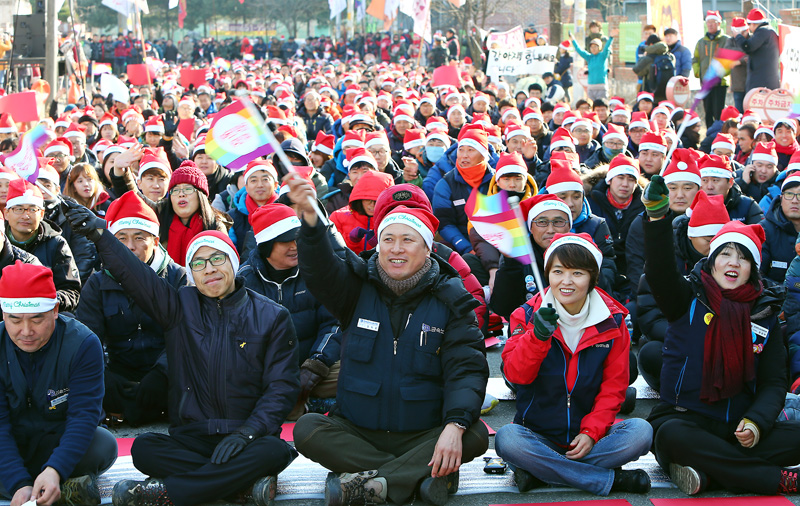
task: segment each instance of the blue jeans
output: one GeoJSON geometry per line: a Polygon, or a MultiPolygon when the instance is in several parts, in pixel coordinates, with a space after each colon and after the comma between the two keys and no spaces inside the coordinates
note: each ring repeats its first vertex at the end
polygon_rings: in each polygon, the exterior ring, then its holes
{"type": "Polygon", "coordinates": [[[557,485],[565,485],[603,496],[609,495],[614,477],[614,469],[637,459],[648,452],[651,445],[653,433],[651,425],[643,419],[632,418],[617,423],[610,428],[608,434],[597,442],[588,455],[579,460],[571,460],[563,455],[568,450],[559,446],[542,436],[520,425],[510,424],[503,426],[495,435],[495,447],[497,454],[514,467],[520,467],[546,483],[557,485]]]}
{"type": "Polygon", "coordinates": [[[735,107],[739,110],[739,112],[743,114],[745,112],[744,109],[743,103],[746,93],[747,92],[733,92],[734,103],[735,107]]]}

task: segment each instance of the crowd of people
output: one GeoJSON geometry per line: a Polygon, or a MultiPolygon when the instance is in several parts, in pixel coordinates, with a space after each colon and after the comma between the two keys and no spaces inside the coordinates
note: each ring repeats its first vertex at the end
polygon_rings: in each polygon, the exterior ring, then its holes
{"type": "MultiPolygon", "coordinates": [[[[647,493],[652,485],[646,471],[622,467],[650,451],[680,490],[690,495],[714,489],[769,495],[798,493],[800,358],[800,143],[796,119],[771,120],[727,105],[704,132],[699,115],[642,90],[633,101],[605,96],[607,83],[590,79],[587,97],[573,101],[535,83],[523,90],[485,80],[480,71],[463,69],[459,86],[434,84],[429,70],[396,63],[298,59],[296,53],[287,60],[234,61],[231,70],[209,69],[207,85],[180,87],[178,66],[162,65],[153,86],[130,86],[130,98],[90,93],[41,123],[48,133],[31,180],[22,178],[9,166],[0,167],[2,343],[0,353],[0,493],[13,505],[100,504],[97,480],[117,459],[117,443],[107,427],[169,421],[169,433],[141,433],[130,448],[134,466],[149,478],[117,482],[111,499],[116,506],[191,505],[217,500],[271,505],[278,476],[300,453],[330,470],[325,485],[325,505],[405,503],[415,499],[442,506],[459,485],[459,466],[486,452],[489,434],[479,417],[498,402],[486,393],[489,371],[483,339],[505,333],[501,373],[517,397],[515,421],[496,431],[495,451],[510,465],[519,491],[562,484],[603,496],[615,492],[647,493]],[[218,164],[220,143],[206,142],[210,124],[228,105],[251,100],[287,158],[270,155],[231,169],[218,164]],[[518,197],[531,257],[511,256],[471,223],[477,195],[518,197]],[[639,373],[662,396],[648,418],[618,419],[639,373]],[[286,420],[295,421],[293,447],[279,437],[286,420]]],[[[593,29],[580,51],[592,69],[605,69],[611,38],[593,29]]],[[[0,152],[14,155],[25,131],[35,127],[0,114],[0,152]]],[[[768,28],[763,12],[755,8],[745,19],[751,42],[768,28]]]]}

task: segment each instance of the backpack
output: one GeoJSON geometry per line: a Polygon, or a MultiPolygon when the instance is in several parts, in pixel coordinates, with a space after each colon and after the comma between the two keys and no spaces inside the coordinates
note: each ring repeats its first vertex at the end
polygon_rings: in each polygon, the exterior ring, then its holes
{"type": "Polygon", "coordinates": [[[656,94],[664,94],[666,89],[667,84],[670,79],[675,76],[675,56],[668,52],[666,54],[658,55],[654,58],[650,73],[650,90],[656,94]]]}

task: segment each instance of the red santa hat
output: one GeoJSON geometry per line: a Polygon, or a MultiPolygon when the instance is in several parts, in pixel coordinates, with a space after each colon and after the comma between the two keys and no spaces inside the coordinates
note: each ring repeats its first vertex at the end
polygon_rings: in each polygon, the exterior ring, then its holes
{"type": "Polygon", "coordinates": [[[498,145],[499,146],[503,144],[501,129],[498,125],[489,124],[489,125],[484,127],[487,133],[487,137],[490,144],[498,145]]]}
{"type": "Polygon", "coordinates": [[[31,205],[44,209],[44,199],[41,190],[35,185],[22,178],[10,181],[7,194],[6,208],[10,208],[16,206],[31,205]]]}
{"type": "Polygon", "coordinates": [[[746,20],[747,23],[753,23],[757,24],[766,23],[767,21],[765,13],[761,10],[757,8],[753,8],[748,14],[746,20]]]}
{"type": "Polygon", "coordinates": [[[544,264],[547,265],[549,259],[556,251],[560,247],[566,245],[575,245],[585,248],[592,256],[595,260],[599,269],[601,268],[603,257],[602,253],[589,234],[585,233],[575,234],[577,233],[559,233],[554,235],[553,239],[545,252],[544,259],[544,264]]]}
{"type": "Polygon", "coordinates": [[[522,136],[526,138],[531,138],[530,128],[528,126],[520,124],[516,122],[513,122],[506,125],[505,136],[506,141],[518,136],[522,136]]]}
{"type": "Polygon", "coordinates": [[[792,132],[796,134],[797,130],[797,124],[795,120],[790,118],[781,118],[776,121],[773,126],[773,132],[776,131],[779,126],[785,126],[792,130],[792,132]]]}
{"type": "Polygon", "coordinates": [[[45,157],[53,155],[57,153],[61,153],[70,157],[72,157],[73,153],[72,146],[71,142],[67,139],[63,137],[58,137],[46,145],[43,153],[45,157]]]}
{"type": "Polygon", "coordinates": [[[526,223],[529,231],[535,218],[544,212],[552,210],[560,211],[564,213],[568,220],[570,229],[572,226],[572,215],[570,210],[566,203],[553,194],[538,194],[520,202],[520,208],[523,214],[526,218],[526,223]]]}
{"type": "Polygon", "coordinates": [[[99,123],[99,129],[107,125],[116,127],[118,121],[116,117],[109,113],[105,113],[102,117],[99,123]]]}
{"type": "Polygon", "coordinates": [[[525,100],[525,108],[541,109],[541,100],[537,97],[530,97],[525,100]]]}
{"type": "Polygon", "coordinates": [[[690,182],[701,186],[701,173],[696,159],[690,149],[680,148],[676,148],[671,157],[670,162],[664,172],[663,177],[666,184],[678,182],[690,182]]]}
{"type": "Polygon", "coordinates": [[[360,162],[365,162],[371,165],[374,170],[378,170],[377,163],[372,154],[367,151],[363,146],[345,150],[346,158],[346,168],[360,162]]]}
{"type": "Polygon", "coordinates": [[[561,147],[570,147],[574,152],[575,148],[575,144],[574,140],[569,131],[562,127],[559,127],[553,134],[551,138],[551,142],[550,147],[551,151],[561,147]]]}
{"type": "Polygon", "coordinates": [[[488,104],[490,103],[490,99],[488,95],[484,93],[479,91],[479,93],[478,91],[473,99],[473,103],[480,102],[482,102],[488,104]]]}
{"type": "Polygon", "coordinates": [[[770,142],[766,143],[762,142],[758,142],[755,146],[752,153],[751,158],[753,162],[758,161],[763,161],[777,165],[778,159],[774,142],[770,142]]]}
{"type": "Polygon", "coordinates": [[[579,171],[580,169],[580,158],[578,154],[574,152],[568,152],[560,151],[551,153],[551,160],[562,160],[567,161],[574,170],[579,171]]]}
{"type": "Polygon", "coordinates": [[[16,125],[13,120],[13,119],[9,113],[3,113],[0,117],[0,133],[15,133],[18,131],[16,125]]]}
{"type": "Polygon", "coordinates": [[[114,234],[123,229],[135,229],[147,232],[157,237],[159,236],[159,219],[154,210],[142,200],[135,191],[128,191],[119,198],[113,201],[108,208],[106,214],[105,218],[108,224],[107,228],[110,233],[114,234]]]}
{"type": "Polygon", "coordinates": [[[54,129],[59,128],[68,128],[69,126],[72,122],[67,114],[63,114],[62,116],[58,117],[54,124],[54,129]]]}
{"type": "Polygon", "coordinates": [[[722,18],[719,11],[717,10],[708,10],[705,17],[705,21],[711,20],[715,20],[720,23],[722,22],[722,18]]]}
{"type": "Polygon", "coordinates": [[[20,176],[12,169],[8,167],[0,165],[0,180],[12,181],[20,178],[20,176]]]}
{"type": "MultiPolygon", "coordinates": [[[[420,105],[423,103],[427,103],[435,107],[436,103],[436,98],[434,94],[430,92],[425,92],[422,96],[420,100],[420,105]]],[[[379,94],[380,98],[381,94],[379,94]]]]}
{"type": "Polygon", "coordinates": [[[528,107],[524,109],[523,113],[522,122],[526,124],[528,120],[536,119],[540,121],[543,121],[543,116],[539,110],[528,107]]]}
{"type": "Polygon", "coordinates": [[[556,104],[554,108],[553,113],[554,116],[560,113],[562,113],[566,115],[570,110],[570,106],[569,105],[562,102],[556,104]]]}
{"type": "Polygon", "coordinates": [[[749,122],[753,122],[759,124],[761,123],[761,119],[759,115],[754,111],[750,110],[746,110],[743,115],[740,124],[744,124],[749,122]]]}
{"type": "Polygon", "coordinates": [[[565,113],[562,121],[561,126],[566,128],[572,124],[576,121],[582,118],[580,111],[574,111],[570,110],[565,113]]]}
{"type": "Polygon", "coordinates": [[[718,249],[729,243],[735,243],[740,245],[747,249],[752,255],[756,263],[756,267],[760,267],[761,261],[761,250],[766,238],[765,233],[762,226],[758,224],[750,225],[746,225],[739,221],[729,221],[720,230],[711,241],[709,255],[710,256],[718,249]]]}
{"type": "Polygon", "coordinates": [[[515,107],[510,107],[503,111],[501,116],[501,120],[505,123],[509,122],[512,117],[516,117],[517,119],[521,119],[519,113],[518,109],[515,107]]]}
{"type": "Polygon", "coordinates": [[[740,113],[736,107],[731,105],[732,106],[727,106],[722,110],[721,114],[720,119],[723,123],[731,119],[735,120],[738,122],[741,117],[740,113]]]}
{"type": "Polygon", "coordinates": [[[160,115],[152,116],[146,121],[144,131],[149,132],[160,134],[164,134],[164,125],[160,115]]]}
{"type": "Polygon", "coordinates": [[[221,231],[213,230],[207,230],[196,235],[191,241],[187,249],[185,260],[187,278],[190,284],[194,284],[193,273],[189,266],[192,260],[199,249],[205,246],[215,249],[227,255],[232,265],[234,273],[238,272],[240,259],[237,251],[229,236],[221,231]]]}
{"type": "Polygon", "coordinates": [[[634,128],[643,128],[646,130],[650,130],[650,124],[646,112],[636,111],[631,116],[631,121],[628,126],[629,131],[634,128]]]}
{"type": "Polygon", "coordinates": [[[726,179],[732,178],[734,177],[729,158],[724,156],[711,154],[705,156],[700,160],[699,165],[701,177],[714,177],[726,179]]]}
{"type": "MultiPolygon", "coordinates": [[[[403,148],[407,151],[416,147],[421,147],[425,145],[426,140],[425,131],[421,129],[407,129],[404,135],[403,142],[403,148]]],[[[367,147],[371,146],[369,145],[369,138],[367,142],[367,147]]],[[[386,140],[386,144],[388,147],[388,137],[386,140]]],[[[384,138],[386,137],[384,133],[384,138]]]]}
{"type": "Polygon", "coordinates": [[[625,102],[624,98],[618,96],[614,96],[609,99],[608,104],[609,108],[613,110],[619,106],[624,106],[625,102]]]}
{"type": "Polygon", "coordinates": [[[700,122],[700,117],[696,112],[692,111],[685,111],[684,122],[686,122],[687,128],[695,125],[700,122]]]}
{"type": "Polygon", "coordinates": [[[245,182],[254,174],[259,171],[265,171],[271,176],[274,181],[278,182],[278,176],[277,171],[272,163],[268,160],[260,159],[256,159],[248,163],[244,172],[244,180],[245,182]]]}
{"type": "Polygon", "coordinates": [[[565,160],[555,160],[551,159],[551,171],[546,182],[546,189],[549,194],[556,194],[568,191],[575,191],[584,192],[583,182],[580,177],[575,171],[569,161],[565,160]]]}
{"type": "Polygon", "coordinates": [[[444,132],[446,133],[449,129],[446,121],[442,118],[438,116],[433,116],[427,119],[426,128],[429,132],[434,131],[444,132]]]}
{"type": "Polygon", "coordinates": [[[467,125],[460,131],[458,142],[459,146],[467,146],[472,148],[479,152],[483,156],[484,160],[488,160],[489,156],[489,144],[488,135],[485,129],[478,125],[467,125]]]}
{"type": "Polygon", "coordinates": [[[342,149],[346,151],[348,149],[359,147],[364,147],[366,139],[366,132],[363,130],[350,130],[345,133],[341,146],[342,149]]]}
{"type": "Polygon", "coordinates": [[[687,233],[688,237],[701,237],[714,236],[721,230],[724,225],[730,221],[729,215],[724,203],[724,195],[709,196],[703,191],[698,191],[691,205],[690,219],[688,225],[687,233]]]}
{"type": "Polygon", "coordinates": [[[157,148],[145,148],[139,166],[137,177],[140,181],[146,171],[153,169],[162,171],[167,177],[171,176],[171,166],[168,158],[162,146],[157,148]]]}
{"type": "MultiPolygon", "coordinates": [[[[795,172],[785,178],[781,186],[781,191],[789,188],[787,187],[792,187],[796,185],[800,185],[800,173],[795,172]]],[[[798,168],[793,169],[798,171],[798,168]]],[[[800,153],[799,150],[796,154],[800,153]]],[[[794,154],[793,157],[794,159],[794,154]]]]}
{"type": "Polygon", "coordinates": [[[788,173],[795,171],[800,170],[800,151],[796,151],[791,157],[787,166],[785,170],[788,173]]]}
{"type": "Polygon", "coordinates": [[[732,31],[736,34],[740,33],[747,29],[746,23],[744,18],[740,17],[734,17],[731,22],[731,27],[732,31]]]}
{"type": "Polygon", "coordinates": [[[640,175],[640,171],[638,161],[624,154],[618,154],[612,160],[609,166],[609,171],[606,173],[605,180],[608,185],[614,177],[622,175],[629,175],[637,179],[640,175]]]}
{"type": "MultiPolygon", "coordinates": [[[[387,227],[394,224],[401,224],[411,228],[418,233],[422,238],[429,250],[432,248],[433,238],[439,224],[438,220],[429,210],[418,208],[412,208],[401,205],[394,208],[380,220],[377,232],[378,239],[387,227]]],[[[380,239],[377,247],[378,251],[380,247],[380,239]]]]}
{"type": "MultiPolygon", "coordinates": [[[[374,132],[367,132],[365,136],[365,148],[369,148],[375,146],[383,146],[387,148],[387,150],[390,149],[389,141],[385,131],[381,130],[374,132]]],[[[408,129],[406,135],[407,135],[410,130],[412,129],[408,129]]]]}
{"type": "Polygon", "coordinates": [[[42,179],[49,181],[57,186],[60,185],[60,175],[52,165],[52,158],[48,158],[40,157],[39,160],[40,168],[39,172],[37,176],[37,180],[42,179]]]}
{"type": "Polygon", "coordinates": [[[568,39],[564,39],[559,45],[561,48],[565,50],[569,50],[570,46],[570,42],[568,39]]]}
{"type": "Polygon", "coordinates": [[[86,141],[85,127],[81,126],[76,123],[71,123],[70,125],[64,133],[62,137],[68,139],[75,137],[75,138],[79,138],[86,141]]]}
{"type": "Polygon", "coordinates": [[[712,152],[715,149],[728,149],[734,152],[736,148],[735,142],[733,138],[730,134],[724,133],[718,133],[713,142],[711,148],[712,152]]]}
{"type": "Polygon", "coordinates": [[[324,131],[320,130],[317,135],[312,147],[311,151],[318,151],[324,154],[331,155],[333,154],[335,143],[335,136],[327,134],[324,131]]]}
{"type": "Polygon", "coordinates": [[[15,314],[35,314],[47,312],[55,308],[58,304],[57,292],[54,284],[52,270],[48,267],[25,263],[17,259],[14,264],[4,267],[0,279],[0,307],[4,313],[15,314]]]}
{"type": "Polygon", "coordinates": [[[394,110],[392,122],[395,126],[399,121],[406,121],[412,125],[414,125],[415,121],[413,117],[414,113],[412,106],[407,106],[403,106],[397,107],[394,110]]]}
{"type": "Polygon", "coordinates": [[[654,102],[654,97],[653,93],[645,91],[642,91],[637,94],[637,100],[636,98],[637,103],[642,100],[650,100],[648,101],[654,102]]]}
{"type": "Polygon", "coordinates": [[[653,150],[665,155],[667,152],[667,147],[666,142],[662,134],[659,132],[647,131],[642,137],[639,146],[639,152],[647,150],[653,150]]]}
{"type": "Polygon", "coordinates": [[[291,240],[290,236],[294,235],[301,225],[301,223],[293,209],[283,204],[274,203],[258,207],[253,213],[250,218],[251,223],[257,244],[274,240],[282,236],[286,235],[287,242],[291,240]]]}
{"type": "Polygon", "coordinates": [[[604,135],[602,140],[605,142],[605,140],[613,140],[615,139],[620,141],[627,146],[628,142],[628,138],[626,134],[623,126],[617,125],[610,122],[607,126],[607,131],[604,135]]]}
{"type": "Polygon", "coordinates": [[[501,154],[496,166],[495,180],[499,180],[501,177],[516,174],[522,175],[523,177],[527,177],[528,173],[527,167],[520,153],[516,152],[512,153],[505,153],[501,154]]]}

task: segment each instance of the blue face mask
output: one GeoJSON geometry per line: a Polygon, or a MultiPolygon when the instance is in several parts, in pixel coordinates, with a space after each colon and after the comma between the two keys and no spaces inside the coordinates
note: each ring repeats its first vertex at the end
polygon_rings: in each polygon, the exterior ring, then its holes
{"type": "Polygon", "coordinates": [[[428,160],[433,163],[437,163],[441,159],[445,152],[445,147],[441,146],[425,146],[425,154],[428,160]]]}
{"type": "Polygon", "coordinates": [[[602,148],[605,156],[607,160],[611,160],[618,155],[622,153],[623,153],[624,149],[611,149],[607,147],[603,146],[602,148]]]}

